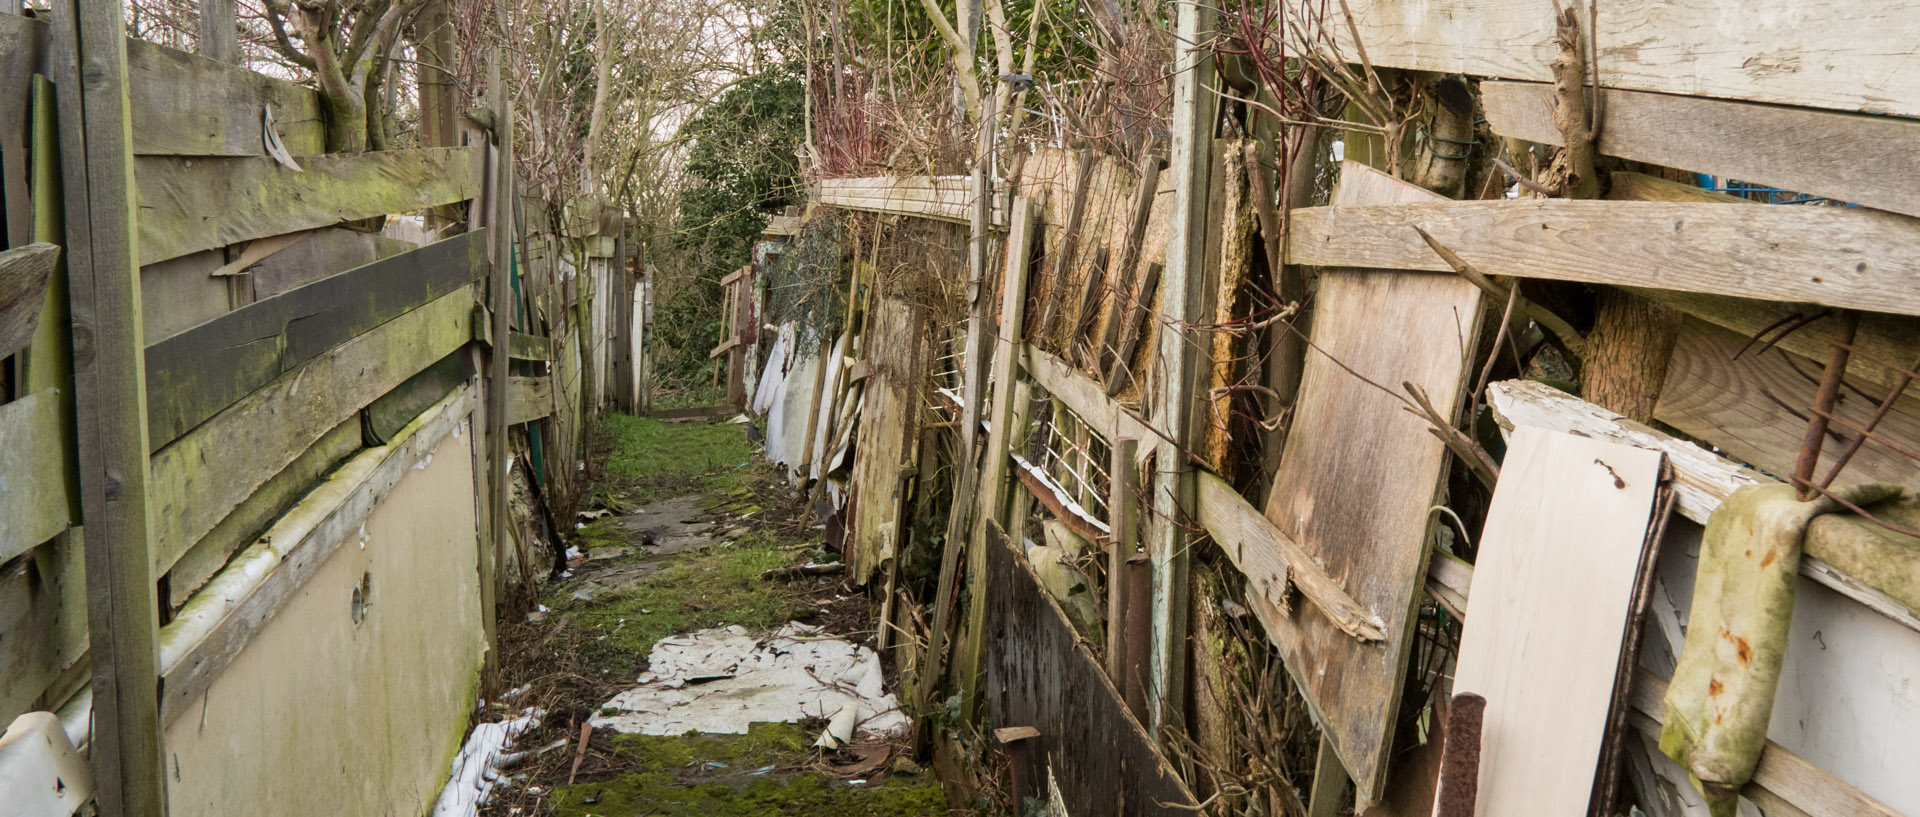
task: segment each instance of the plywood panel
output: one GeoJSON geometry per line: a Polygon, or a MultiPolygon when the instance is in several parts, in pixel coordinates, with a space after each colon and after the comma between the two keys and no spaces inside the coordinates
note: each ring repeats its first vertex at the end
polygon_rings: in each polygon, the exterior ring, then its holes
{"type": "MultiPolygon", "coordinates": [[[[1291,614],[1268,608],[1261,620],[1287,622],[1268,631],[1366,801],[1377,798],[1382,789],[1411,628],[1410,614],[1426,561],[1429,512],[1445,470],[1446,452],[1424,421],[1404,409],[1399,385],[1408,381],[1424,389],[1436,406],[1457,406],[1482,308],[1480,291],[1460,277],[1371,270],[1337,270],[1323,274],[1313,324],[1314,351],[1308,351],[1291,431],[1266,506],[1266,515],[1382,624],[1385,641],[1361,642],[1340,629],[1313,604],[1294,604],[1291,614]]],[[[1435,195],[1350,162],[1345,165],[1336,202],[1431,200],[1435,195]]],[[[1273,607],[1262,597],[1249,595],[1249,604],[1273,607]]]]}
{"type": "Polygon", "coordinates": [[[1472,615],[1462,634],[1453,691],[1478,693],[1488,700],[1483,730],[1477,815],[1528,814],[1573,817],[1586,814],[1613,695],[1615,675],[1660,473],[1660,452],[1523,426],[1513,435],[1480,541],[1471,590],[1472,615]]]}

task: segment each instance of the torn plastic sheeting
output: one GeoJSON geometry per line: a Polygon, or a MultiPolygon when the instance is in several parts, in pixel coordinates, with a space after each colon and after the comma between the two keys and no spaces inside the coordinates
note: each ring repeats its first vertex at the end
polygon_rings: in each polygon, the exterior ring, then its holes
{"type": "Polygon", "coordinates": [[[886,693],[880,659],[872,650],[837,638],[817,636],[818,628],[790,622],[769,638],[754,638],[739,626],[668,637],[655,644],[649,659],[652,670],[641,677],[639,686],[620,692],[599,709],[619,714],[596,714],[590,721],[595,728],[610,728],[620,732],[670,736],[692,732],[745,734],[754,722],[795,722],[809,718],[830,718],[848,704],[855,705],[858,734],[896,736],[904,734],[910,723],[894,695],[886,693]]]}
{"type": "Polygon", "coordinates": [[[449,781],[443,789],[432,811],[433,817],[473,817],[487,800],[498,777],[497,771],[513,738],[532,726],[537,725],[545,711],[538,709],[528,709],[519,717],[504,722],[477,724],[451,766],[449,781]]]}

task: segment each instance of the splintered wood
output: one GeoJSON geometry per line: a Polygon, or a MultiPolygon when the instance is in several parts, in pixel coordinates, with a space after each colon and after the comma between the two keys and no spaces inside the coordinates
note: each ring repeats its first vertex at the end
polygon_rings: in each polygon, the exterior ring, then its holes
{"type": "Polygon", "coordinates": [[[1586,814],[1612,700],[1616,673],[1659,480],[1662,455],[1657,451],[1523,426],[1514,432],[1479,547],[1471,588],[1472,616],[1463,633],[1455,671],[1454,692],[1474,692],[1486,698],[1479,769],[1478,815],[1532,815],[1575,817],[1586,814]]]}
{"type": "MultiPolygon", "coordinates": [[[[1373,270],[1337,270],[1323,274],[1296,412],[1265,514],[1382,624],[1385,641],[1362,641],[1345,632],[1317,606],[1296,604],[1288,615],[1257,594],[1248,596],[1264,622],[1285,622],[1268,630],[1365,801],[1375,801],[1382,791],[1411,633],[1410,614],[1426,561],[1430,511],[1445,470],[1446,452],[1423,419],[1406,410],[1402,382],[1420,387],[1438,407],[1458,405],[1482,308],[1480,290],[1461,277],[1373,270]]],[[[1335,205],[1433,200],[1435,195],[1350,162],[1343,169],[1335,205]]]]}

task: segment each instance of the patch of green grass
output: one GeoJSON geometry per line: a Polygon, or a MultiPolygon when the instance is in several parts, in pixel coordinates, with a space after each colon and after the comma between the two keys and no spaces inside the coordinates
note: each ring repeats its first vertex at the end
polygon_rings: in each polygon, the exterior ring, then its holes
{"type": "Polygon", "coordinates": [[[589,649],[623,654],[630,658],[644,658],[660,638],[699,629],[737,625],[753,630],[768,630],[788,620],[796,610],[796,596],[779,583],[762,581],[760,575],[770,569],[791,565],[797,553],[776,546],[769,536],[753,532],[730,546],[717,546],[677,558],[660,571],[630,587],[607,591],[587,602],[568,599],[547,602],[569,613],[575,623],[600,636],[589,649]]]}
{"type": "Polygon", "coordinates": [[[690,422],[669,424],[656,419],[609,413],[593,429],[597,442],[606,446],[607,454],[602,489],[627,489],[635,501],[646,502],[698,492],[725,492],[741,486],[752,456],[753,445],[746,438],[744,426],[723,422],[690,422]]]}

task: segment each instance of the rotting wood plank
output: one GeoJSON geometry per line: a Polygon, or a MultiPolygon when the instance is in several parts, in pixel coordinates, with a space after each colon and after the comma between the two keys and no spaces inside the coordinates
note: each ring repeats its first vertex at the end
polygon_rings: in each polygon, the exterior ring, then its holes
{"type": "Polygon", "coordinates": [[[406,314],[321,355],[243,398],[152,456],[152,491],[154,508],[153,563],[157,572],[166,570],[186,547],[203,536],[258,486],[293,462],[313,441],[425,367],[465,345],[470,337],[474,293],[470,285],[406,314]]]}
{"type": "Polygon", "coordinates": [[[61,251],[57,244],[35,243],[12,249],[0,250],[0,358],[11,356],[32,341],[41,316],[49,280],[61,251]]]}
{"type": "Polygon", "coordinates": [[[469,417],[476,402],[471,389],[461,389],[414,421],[388,445],[363,451],[328,478],[281,519],[190,602],[164,630],[160,657],[162,689],[161,720],[163,727],[194,709],[192,705],[276,614],[364,522],[396,484],[469,417]]]}
{"type": "MultiPolygon", "coordinates": [[[[1459,406],[1480,324],[1482,292],[1463,278],[1364,270],[1324,272],[1316,300],[1311,350],[1307,354],[1291,429],[1267,502],[1266,516],[1310,555],[1361,604],[1384,622],[1385,642],[1358,642],[1311,605],[1294,605],[1290,627],[1271,633],[1287,668],[1335,744],[1365,806],[1382,794],[1407,650],[1411,642],[1413,597],[1425,568],[1432,507],[1445,481],[1446,451],[1425,420],[1405,410],[1403,382],[1419,387],[1435,406],[1459,406]]],[[[1436,195],[1348,160],[1334,199],[1342,212],[1364,202],[1435,200],[1436,195]]],[[[1263,597],[1250,594],[1249,606],[1271,606],[1263,597]]],[[[1289,618],[1276,609],[1263,616],[1289,618]]]]}
{"type": "MultiPolygon", "coordinates": [[[[1114,277],[1113,293],[1135,293],[1136,268],[1140,260],[1142,248],[1158,192],[1160,175],[1166,162],[1164,158],[1150,153],[1143,158],[1135,180],[1135,194],[1131,216],[1118,264],[1109,275],[1114,277]]],[[[1122,306],[1117,295],[1109,300],[1107,309],[1110,313],[1095,355],[1097,365],[1104,367],[1111,366],[1112,350],[1119,343],[1120,333],[1116,322],[1122,306]]],[[[1139,290],[1148,289],[1142,285],[1139,290]]]]}
{"type": "MultiPolygon", "coordinates": [[[[1790,108],[1666,94],[1611,90],[1603,91],[1604,123],[1596,148],[1602,154],[1770,186],[1911,215],[1920,215],[1920,191],[1903,181],[1920,177],[1920,123],[1892,117],[1790,108]]],[[[1499,135],[1556,146],[1563,140],[1552,120],[1554,93],[1551,84],[1491,81],[1479,85],[1489,126],[1499,135]]]]}
{"type": "Polygon", "coordinates": [[[509,348],[512,359],[519,360],[545,361],[550,359],[550,337],[514,332],[510,336],[509,348]]]}
{"type": "Polygon", "coordinates": [[[1355,600],[1308,554],[1220,477],[1198,469],[1196,501],[1199,521],[1223,552],[1247,578],[1249,593],[1258,592],[1269,604],[1256,609],[1256,614],[1270,631],[1293,626],[1285,617],[1290,608],[1289,592],[1295,588],[1347,634],[1365,642],[1384,640],[1383,620],[1355,600]],[[1274,611],[1282,614],[1281,618],[1269,618],[1274,611]]]}
{"type": "MultiPolygon", "coordinates": [[[[1488,404],[1502,430],[1510,433],[1516,426],[1538,426],[1663,451],[1673,468],[1677,512],[1704,526],[1723,500],[1739,487],[1773,480],[1765,475],[1712,453],[1693,443],[1676,439],[1548,386],[1533,381],[1506,381],[1490,385],[1488,404]]],[[[1809,552],[1802,557],[1799,573],[1913,630],[1920,631],[1920,615],[1883,593],[1843,573],[1822,559],[1820,539],[1808,539],[1809,552]]]]}
{"type": "Polygon", "coordinates": [[[142,155],[265,157],[264,115],[270,107],[275,132],[290,155],[303,157],[325,152],[325,111],[319,91],[216,60],[132,38],[127,41],[134,153],[142,155]]]}
{"type": "MultiPolygon", "coordinates": [[[[1791,474],[1806,430],[1805,414],[1813,403],[1822,364],[1778,349],[1732,357],[1747,341],[1737,334],[1690,318],[1682,325],[1655,418],[1696,438],[1708,441],[1768,473],[1791,474]]],[[[1877,442],[1868,441],[1841,474],[1844,481],[1876,480],[1912,485],[1920,474],[1920,463],[1877,442]]],[[[1823,446],[1816,474],[1823,476],[1856,433],[1873,414],[1884,388],[1863,394],[1843,389],[1833,411],[1835,436],[1823,446]]],[[[1874,436],[1913,450],[1920,450],[1920,399],[1903,395],[1875,429],[1874,436]]]]}
{"type": "Polygon", "coordinates": [[[153,344],[147,351],[150,444],[157,450],[250,393],[326,351],[477,280],[490,269],[485,256],[487,232],[477,230],[325,278],[301,288],[244,306],[206,323],[153,344]]]}
{"type": "MultiPolygon", "coordinates": [[[[971,176],[912,176],[823,179],[816,183],[812,198],[815,202],[853,210],[921,217],[963,223],[971,222],[975,201],[971,176]]],[[[990,209],[989,226],[993,228],[1005,227],[1003,215],[990,209]]],[[[993,180],[994,198],[1004,191],[1005,182],[993,180]]]]}
{"type": "Polygon", "coordinates": [[[871,318],[867,321],[864,364],[871,364],[857,436],[851,482],[858,492],[843,549],[851,581],[865,586],[886,561],[896,558],[906,548],[908,531],[897,529],[908,483],[899,476],[911,467],[910,447],[919,434],[922,384],[926,383],[931,351],[928,346],[933,333],[930,312],[911,301],[875,293],[870,298],[871,318]]]}
{"type": "MultiPolygon", "coordinates": [[[[69,527],[72,522],[65,472],[65,450],[59,429],[61,402],[57,390],[45,389],[0,406],[0,521],[0,563],[38,546],[69,527]]],[[[33,633],[18,633],[13,638],[33,638],[33,633]]]]}
{"type": "Polygon", "coordinates": [[[507,413],[507,425],[518,425],[541,419],[553,414],[553,401],[551,377],[511,376],[509,382],[507,413]]]}
{"type": "Polygon", "coordinates": [[[1087,426],[1107,439],[1131,438],[1149,442],[1137,456],[1143,460],[1153,454],[1151,442],[1166,436],[1124,406],[1106,395],[1102,386],[1061,359],[1036,346],[1026,345],[1019,359],[1027,373],[1056,400],[1063,404],[1087,426]]]}
{"type": "Polygon", "coordinates": [[[1130,305],[1123,305],[1116,300],[1112,321],[1120,324],[1120,339],[1112,351],[1113,359],[1106,373],[1105,391],[1109,396],[1116,395],[1125,390],[1131,377],[1133,360],[1144,331],[1144,325],[1149,307],[1157,291],[1163,266],[1157,263],[1149,264],[1139,284],[1137,291],[1129,293],[1130,305]],[[1124,319],[1120,317],[1124,308],[1124,319]]]}
{"type": "Polygon", "coordinates": [[[1600,763],[1614,697],[1615,671],[1628,644],[1628,627],[1659,485],[1661,452],[1527,426],[1515,432],[1489,510],[1471,586],[1476,613],[1463,630],[1454,675],[1453,691],[1479,693],[1487,702],[1481,747],[1477,812],[1486,816],[1517,813],[1576,814],[1585,812],[1600,763]]]}
{"type": "Polygon", "coordinates": [[[1287,263],[1324,266],[1382,268],[1454,273],[1414,227],[1419,227],[1484,274],[1664,289],[1920,315],[1920,293],[1909,260],[1920,255],[1920,220],[1856,207],[1726,207],[1710,203],[1528,199],[1509,201],[1454,201],[1374,206],[1338,206],[1293,210],[1287,249],[1287,263]]]}
{"type": "MultiPolygon", "coordinates": [[[[1920,115],[1920,82],[1907,67],[1912,50],[1910,22],[1920,16],[1920,5],[1911,0],[1853,3],[1836,0],[1757,0],[1731,16],[1715,5],[1644,0],[1620,0],[1599,10],[1595,41],[1601,84],[1613,88],[1900,115],[1920,115]]],[[[1437,0],[1414,6],[1383,0],[1348,0],[1352,29],[1337,19],[1324,27],[1337,45],[1337,61],[1359,62],[1355,32],[1372,66],[1546,82],[1552,80],[1550,64],[1555,52],[1552,9],[1520,0],[1437,0]]]]}
{"type": "Polygon", "coordinates": [[[1032,726],[1040,731],[1035,748],[1025,754],[1027,779],[1046,780],[1049,768],[1065,802],[1072,803],[1075,814],[1124,815],[1158,815],[1196,810],[1198,802],[1156,747],[1153,738],[1128,711],[1120,695],[1061,608],[1043,587],[997,522],[987,525],[984,587],[989,595],[978,603],[988,611],[982,638],[990,644],[986,680],[989,727],[1032,726]]]}
{"type": "Polygon", "coordinates": [[[285,233],[330,226],[341,222],[412,211],[471,199],[481,190],[479,148],[432,148],[314,156],[305,160],[299,173],[263,157],[217,157],[203,158],[143,157],[136,162],[135,176],[140,201],[139,263],[143,265],[194,252],[285,233]]]}

